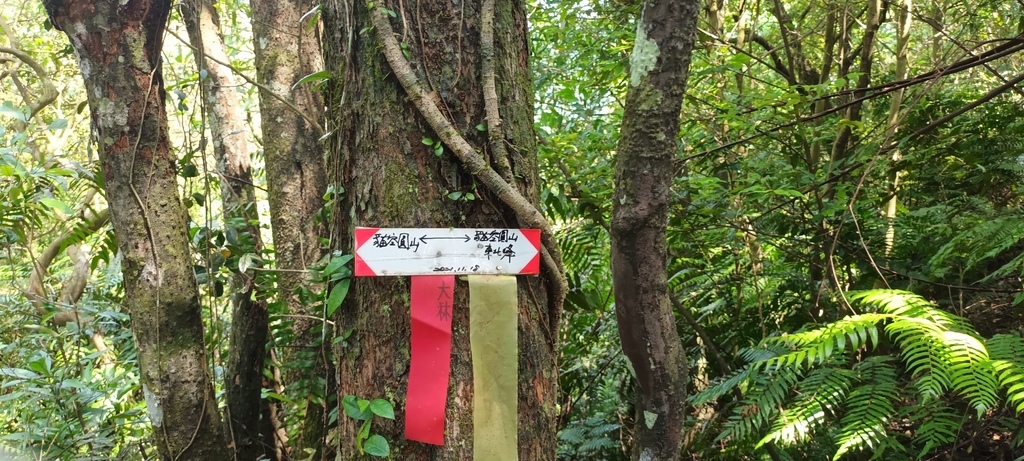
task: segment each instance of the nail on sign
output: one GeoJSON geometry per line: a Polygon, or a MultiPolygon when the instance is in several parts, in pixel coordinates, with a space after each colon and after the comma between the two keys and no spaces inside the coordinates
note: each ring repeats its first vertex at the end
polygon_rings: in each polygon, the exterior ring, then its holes
{"type": "Polygon", "coordinates": [[[539,273],[540,251],[540,229],[507,229],[485,228],[464,229],[450,228],[356,228],[355,276],[435,275],[448,274],[497,274],[510,275],[539,273]]]}

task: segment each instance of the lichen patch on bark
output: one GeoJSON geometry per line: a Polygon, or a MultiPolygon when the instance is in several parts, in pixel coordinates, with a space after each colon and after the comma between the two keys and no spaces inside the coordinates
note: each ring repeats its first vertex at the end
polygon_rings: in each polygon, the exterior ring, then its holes
{"type": "Polygon", "coordinates": [[[635,42],[633,52],[630,59],[630,85],[634,87],[638,86],[643,79],[649,72],[653,70],[660,54],[660,50],[657,43],[653,40],[648,38],[647,33],[647,26],[643,18],[638,22],[635,42]]]}

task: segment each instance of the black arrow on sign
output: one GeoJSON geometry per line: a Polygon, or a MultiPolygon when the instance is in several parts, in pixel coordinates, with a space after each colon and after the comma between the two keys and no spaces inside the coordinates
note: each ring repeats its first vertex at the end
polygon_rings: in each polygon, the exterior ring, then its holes
{"type": "Polygon", "coordinates": [[[420,238],[422,243],[426,244],[428,240],[462,240],[465,242],[470,242],[470,236],[466,235],[462,237],[456,237],[458,236],[450,237],[428,237],[425,235],[420,238]]]}

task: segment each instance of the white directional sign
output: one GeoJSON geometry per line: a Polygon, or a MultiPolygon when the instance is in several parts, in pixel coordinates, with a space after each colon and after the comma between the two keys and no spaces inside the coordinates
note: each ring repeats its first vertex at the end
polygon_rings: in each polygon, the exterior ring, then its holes
{"type": "Polygon", "coordinates": [[[355,276],[374,276],[462,274],[538,274],[540,265],[540,229],[503,229],[485,228],[467,229],[445,228],[355,228],[355,276]]]}

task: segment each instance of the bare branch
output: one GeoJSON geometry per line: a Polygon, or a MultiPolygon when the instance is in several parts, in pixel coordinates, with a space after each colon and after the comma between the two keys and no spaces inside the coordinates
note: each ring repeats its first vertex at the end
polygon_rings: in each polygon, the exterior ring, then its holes
{"type": "Polygon", "coordinates": [[[0,47],[0,53],[6,53],[14,56],[23,63],[30,67],[40,80],[43,86],[42,96],[35,100],[31,100],[26,93],[22,95],[30,111],[28,117],[29,120],[45,107],[55,101],[59,94],[58,90],[43,67],[28,54],[18,49],[5,47],[0,47]]]}

